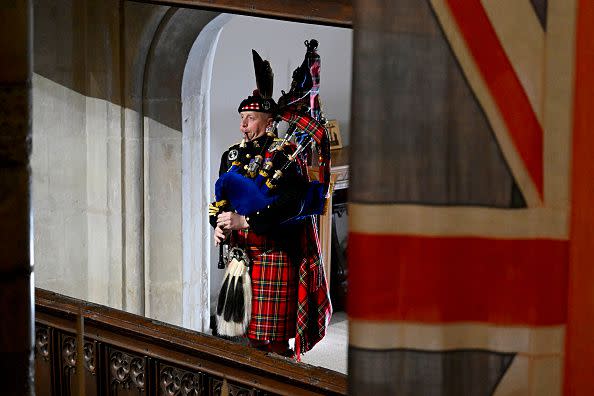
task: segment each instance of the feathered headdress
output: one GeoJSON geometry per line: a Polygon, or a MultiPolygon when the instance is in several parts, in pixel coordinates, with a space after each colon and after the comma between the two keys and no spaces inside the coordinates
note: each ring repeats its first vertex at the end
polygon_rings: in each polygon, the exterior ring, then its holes
{"type": "Polygon", "coordinates": [[[272,70],[271,66],[268,60],[263,60],[260,56],[256,51],[252,49],[253,60],[256,80],[256,85],[259,92],[260,96],[266,99],[271,99],[273,94],[274,78],[274,74],[272,70]]]}

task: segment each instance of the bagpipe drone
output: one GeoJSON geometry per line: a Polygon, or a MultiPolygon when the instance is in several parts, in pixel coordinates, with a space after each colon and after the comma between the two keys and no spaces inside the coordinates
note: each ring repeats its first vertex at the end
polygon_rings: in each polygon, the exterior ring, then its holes
{"type": "MultiPolygon", "coordinates": [[[[288,123],[288,128],[283,139],[275,141],[265,152],[250,159],[249,163],[244,163],[239,160],[246,157],[240,152],[249,144],[244,140],[240,143],[236,157],[228,171],[220,176],[215,185],[215,202],[209,206],[210,222],[214,224],[219,213],[231,211],[247,216],[265,208],[278,199],[283,178],[292,166],[308,181],[304,189],[300,213],[284,223],[298,222],[309,216],[323,214],[325,210],[329,191],[330,167],[330,144],[328,132],[324,125],[319,98],[320,57],[317,53],[318,41],[312,40],[304,42],[307,49],[303,63],[293,72],[291,88],[287,94],[283,90],[277,106],[272,99],[273,89],[273,74],[269,62],[264,60],[252,49],[257,89],[253,95],[260,95],[265,106],[270,105],[270,111],[274,117],[273,128],[275,132],[281,120],[288,123]],[[311,155],[317,153],[318,180],[310,180],[306,164],[312,160],[311,155]]],[[[217,306],[217,330],[219,334],[229,336],[242,335],[246,330],[251,309],[251,291],[249,300],[244,289],[249,279],[247,255],[241,256],[234,247],[229,259],[217,306]]],[[[221,244],[219,268],[224,268],[223,249],[221,244]]]]}

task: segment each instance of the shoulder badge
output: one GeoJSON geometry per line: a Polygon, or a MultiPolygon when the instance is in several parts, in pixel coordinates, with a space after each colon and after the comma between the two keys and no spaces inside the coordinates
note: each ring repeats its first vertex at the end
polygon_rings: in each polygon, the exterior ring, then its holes
{"type": "Polygon", "coordinates": [[[228,153],[228,159],[229,161],[233,161],[237,159],[238,155],[238,150],[236,149],[231,149],[228,153]]]}

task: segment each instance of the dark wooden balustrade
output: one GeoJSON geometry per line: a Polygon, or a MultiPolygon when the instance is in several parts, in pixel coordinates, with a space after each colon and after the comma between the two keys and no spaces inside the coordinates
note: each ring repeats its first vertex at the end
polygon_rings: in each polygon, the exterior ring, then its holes
{"type": "Polygon", "coordinates": [[[346,376],[323,368],[297,363],[289,359],[264,353],[242,345],[140,316],[75,299],[36,288],[35,341],[36,395],[230,395],[234,396],[289,395],[346,395],[346,376]]]}

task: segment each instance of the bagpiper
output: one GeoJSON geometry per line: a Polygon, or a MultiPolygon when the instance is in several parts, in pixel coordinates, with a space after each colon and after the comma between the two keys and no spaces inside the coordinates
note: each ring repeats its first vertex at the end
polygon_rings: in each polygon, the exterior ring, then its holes
{"type": "Polygon", "coordinates": [[[246,336],[252,346],[264,350],[297,357],[312,348],[324,335],[332,311],[320,254],[315,215],[323,213],[329,192],[329,149],[328,134],[320,117],[318,95],[320,63],[315,39],[306,43],[307,50],[304,62],[293,74],[291,90],[279,99],[280,107],[272,98],[273,75],[270,64],[253,51],[257,90],[241,102],[238,108],[243,139],[222,154],[218,181],[215,186],[216,201],[210,206],[210,220],[215,229],[216,244],[229,243],[229,253],[224,263],[226,270],[217,305],[217,333],[228,336],[246,336]],[[318,155],[319,180],[310,181],[307,166],[314,144],[318,155]],[[277,125],[280,120],[288,121],[289,130],[283,138],[278,138],[277,125]],[[289,350],[289,341],[295,337],[295,351],[289,350]]]}

